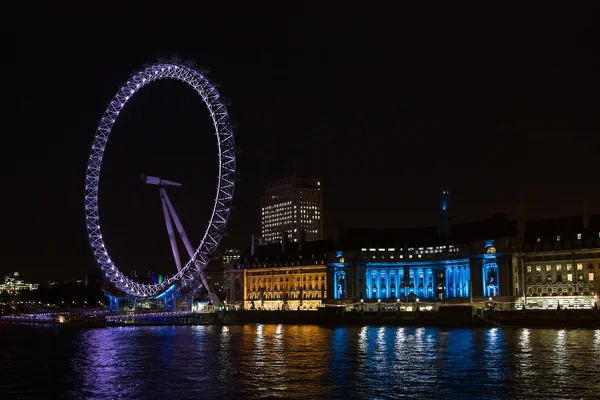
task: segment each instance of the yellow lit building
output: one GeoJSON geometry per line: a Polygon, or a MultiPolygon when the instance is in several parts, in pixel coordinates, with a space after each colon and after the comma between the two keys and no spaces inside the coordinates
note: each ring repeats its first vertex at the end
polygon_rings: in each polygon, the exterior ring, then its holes
{"type": "Polygon", "coordinates": [[[289,265],[272,268],[261,267],[244,269],[244,285],[243,296],[245,309],[265,309],[269,310],[286,309],[292,310],[303,309],[316,309],[322,304],[322,300],[327,297],[326,284],[326,268],[323,262],[316,261],[314,265],[306,265],[298,261],[289,265]]]}
{"type": "Polygon", "coordinates": [[[519,254],[521,269],[515,275],[514,279],[521,282],[521,295],[525,294],[518,302],[519,307],[526,301],[526,306],[532,308],[589,308],[594,307],[598,300],[597,296],[600,283],[600,215],[591,215],[586,211],[582,217],[567,217],[527,222],[525,230],[523,252],[519,254]]]}
{"type": "Polygon", "coordinates": [[[5,277],[3,284],[0,284],[0,292],[4,291],[13,294],[20,291],[25,290],[38,290],[38,284],[28,283],[24,282],[25,281],[19,278],[19,272],[14,272],[5,277]]]}
{"type": "Polygon", "coordinates": [[[323,304],[323,300],[327,298],[327,276],[326,269],[327,253],[334,250],[334,240],[305,242],[302,240],[297,243],[268,244],[260,246],[253,246],[243,255],[230,272],[228,304],[241,306],[247,310],[257,309],[272,310],[305,310],[316,309],[323,304]]]}

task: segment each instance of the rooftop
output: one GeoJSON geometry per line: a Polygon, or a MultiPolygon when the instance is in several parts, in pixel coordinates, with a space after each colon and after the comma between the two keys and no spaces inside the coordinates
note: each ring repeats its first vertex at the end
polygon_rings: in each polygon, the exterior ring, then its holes
{"type": "Polygon", "coordinates": [[[336,251],[335,240],[320,240],[318,241],[305,241],[301,252],[299,248],[299,243],[293,242],[286,244],[286,253],[283,253],[283,245],[279,243],[267,244],[255,247],[254,255],[251,254],[251,248],[247,249],[240,258],[239,264],[245,264],[253,262],[278,261],[318,260],[327,260],[327,253],[336,251]]]}
{"type": "Polygon", "coordinates": [[[353,249],[363,247],[419,247],[435,245],[454,245],[458,246],[468,244],[475,240],[491,239],[502,237],[514,237],[516,233],[516,223],[503,214],[497,214],[487,219],[463,224],[453,224],[449,237],[439,236],[437,226],[380,229],[368,228],[351,228],[342,233],[340,240],[340,246],[345,249],[353,249]]]}

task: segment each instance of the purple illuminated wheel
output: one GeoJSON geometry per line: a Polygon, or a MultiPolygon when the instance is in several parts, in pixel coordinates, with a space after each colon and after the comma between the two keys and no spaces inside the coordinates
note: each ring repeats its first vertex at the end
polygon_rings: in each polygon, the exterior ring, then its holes
{"type": "Polygon", "coordinates": [[[89,241],[96,260],[106,278],[131,297],[142,298],[155,298],[166,292],[181,288],[190,288],[197,284],[200,274],[216,250],[227,224],[234,192],[236,165],[236,157],[232,124],[222,97],[217,90],[209,81],[204,73],[187,63],[176,61],[166,61],[156,63],[136,73],[117,92],[104,113],[96,132],[88,160],[85,184],[85,214],[89,241]],[[217,192],[212,213],[205,233],[193,256],[178,273],[159,284],[142,284],[134,281],[127,277],[119,270],[110,256],[102,237],[98,203],[98,190],[103,156],[113,125],[126,104],[135,95],[147,84],[162,79],[175,79],[185,82],[201,96],[212,119],[218,144],[218,160],[219,164],[217,192]]]}

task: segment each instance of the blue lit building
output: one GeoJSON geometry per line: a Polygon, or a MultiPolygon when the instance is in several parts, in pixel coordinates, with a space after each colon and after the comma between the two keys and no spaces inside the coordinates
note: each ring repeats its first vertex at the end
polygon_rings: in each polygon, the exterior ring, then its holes
{"type": "Polygon", "coordinates": [[[438,226],[401,229],[349,229],[340,236],[338,243],[339,250],[331,256],[328,265],[328,288],[329,300],[335,302],[380,301],[439,301],[460,302],[499,296],[514,296],[517,291],[514,278],[516,224],[503,215],[496,215],[486,220],[465,224],[452,224],[452,205],[449,191],[443,189],[440,202],[440,221],[438,226]]]}

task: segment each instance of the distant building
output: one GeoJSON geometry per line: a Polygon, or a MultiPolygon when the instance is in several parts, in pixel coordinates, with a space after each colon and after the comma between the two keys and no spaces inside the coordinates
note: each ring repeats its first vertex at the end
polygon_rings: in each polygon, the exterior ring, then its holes
{"type": "Polygon", "coordinates": [[[233,263],[238,260],[241,254],[239,250],[237,249],[226,249],[223,254],[222,259],[223,264],[229,264],[233,263]]]}
{"type": "Polygon", "coordinates": [[[242,306],[246,309],[263,309],[268,310],[285,309],[289,310],[306,309],[315,309],[322,305],[327,296],[327,271],[326,264],[328,255],[335,250],[335,242],[331,240],[289,243],[285,238],[282,244],[267,244],[258,246],[254,243],[233,267],[230,272],[229,283],[229,294],[228,303],[242,306]]]}
{"type": "Polygon", "coordinates": [[[19,279],[19,272],[14,272],[6,276],[3,284],[0,284],[0,292],[5,291],[11,293],[15,293],[19,291],[26,290],[38,290],[38,284],[29,283],[23,282],[25,280],[19,279]]]}
{"type": "Polygon", "coordinates": [[[522,238],[522,252],[518,253],[519,269],[514,278],[521,290],[514,294],[522,296],[528,307],[555,308],[559,306],[574,308],[593,306],[597,301],[597,296],[600,284],[600,215],[590,215],[586,208],[583,216],[540,220],[520,223],[524,226],[524,234],[522,238]]]}
{"type": "Polygon", "coordinates": [[[230,272],[233,267],[233,264],[237,262],[241,256],[241,252],[237,249],[226,249],[223,254],[221,259],[222,263],[222,270],[221,268],[222,276],[222,288],[227,291],[229,287],[229,280],[230,272]]]}
{"type": "Polygon", "coordinates": [[[223,263],[221,259],[215,258],[210,260],[203,270],[207,279],[213,290],[218,293],[225,291],[224,284],[223,263]]]}
{"type": "Polygon", "coordinates": [[[290,177],[268,183],[261,201],[261,232],[264,243],[281,243],[284,230],[291,242],[298,242],[301,229],[306,233],[305,241],[323,240],[323,212],[321,182],[317,180],[294,177],[290,177]]]}
{"type": "Polygon", "coordinates": [[[514,223],[501,214],[489,219],[466,224],[454,224],[450,232],[442,221],[442,229],[438,226],[398,229],[349,229],[341,237],[335,260],[327,264],[330,299],[336,302],[419,302],[468,302],[476,298],[482,300],[489,297],[510,296],[514,293],[515,283],[512,278],[514,238],[514,223]]]}
{"type": "Polygon", "coordinates": [[[591,215],[585,210],[583,216],[527,221],[522,212],[515,222],[500,213],[486,220],[462,224],[451,224],[451,204],[448,190],[443,190],[440,203],[440,222],[438,226],[398,229],[349,229],[341,235],[334,260],[327,263],[329,301],[338,303],[377,302],[387,303],[404,302],[486,302],[491,298],[503,307],[522,307],[525,302],[527,308],[589,308],[597,305],[597,294],[600,287],[600,215],[591,215]]]}

